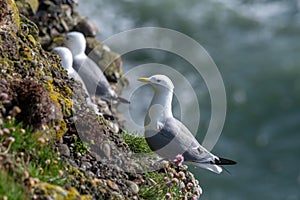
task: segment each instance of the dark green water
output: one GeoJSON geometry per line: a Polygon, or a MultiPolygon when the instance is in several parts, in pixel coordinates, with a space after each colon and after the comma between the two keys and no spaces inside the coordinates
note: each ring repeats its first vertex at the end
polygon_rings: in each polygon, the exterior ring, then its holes
{"type": "MultiPolygon", "coordinates": [[[[294,0],[281,1],[261,0],[225,0],[201,1],[193,0],[189,1],[169,0],[137,1],[133,0],[121,1],[114,0],[108,1],[93,0],[88,2],[80,2],[80,13],[88,17],[101,28],[99,38],[104,39],[119,32],[138,27],[153,26],[168,28],[181,32],[195,39],[206,49],[217,65],[224,81],[227,97],[227,115],[222,135],[213,150],[215,154],[238,160],[238,165],[228,168],[232,174],[216,175],[201,169],[192,168],[200,182],[204,192],[201,199],[250,200],[256,199],[289,200],[300,200],[300,11],[300,1],[294,0]]],[[[173,55],[159,51],[152,50],[129,53],[123,57],[125,71],[144,63],[155,62],[172,66],[189,79],[195,90],[199,92],[201,119],[198,137],[200,142],[203,138],[201,133],[207,129],[208,120],[210,116],[210,102],[207,90],[201,77],[193,77],[193,72],[187,63],[173,55]]],[[[144,109],[143,102],[139,101],[135,106],[139,109],[144,109]]],[[[136,110],[137,116],[132,116],[138,120],[144,118],[136,110]]],[[[134,101],[136,97],[130,100],[134,101]]]]}

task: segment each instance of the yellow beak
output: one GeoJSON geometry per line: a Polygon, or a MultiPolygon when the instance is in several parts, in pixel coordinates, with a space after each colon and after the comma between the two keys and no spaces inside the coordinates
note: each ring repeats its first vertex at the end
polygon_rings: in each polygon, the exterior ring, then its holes
{"type": "Polygon", "coordinates": [[[59,37],[55,37],[53,40],[54,43],[58,43],[60,45],[64,43],[64,37],[57,36],[59,37]]]}
{"type": "Polygon", "coordinates": [[[65,42],[64,37],[59,36],[52,39],[54,40],[52,41],[55,45],[56,46],[64,46],[65,44],[65,42]]]}
{"type": "Polygon", "coordinates": [[[150,82],[149,78],[141,77],[142,78],[138,78],[138,81],[149,83],[150,82]]]}

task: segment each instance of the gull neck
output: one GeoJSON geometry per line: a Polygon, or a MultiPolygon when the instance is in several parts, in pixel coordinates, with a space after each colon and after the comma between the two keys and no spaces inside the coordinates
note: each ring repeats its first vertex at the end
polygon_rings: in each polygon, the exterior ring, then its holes
{"type": "MultiPolygon", "coordinates": [[[[162,118],[173,117],[172,110],[172,105],[173,89],[171,89],[163,87],[164,88],[155,88],[154,91],[154,95],[152,99],[150,108],[155,105],[159,106],[161,110],[158,111],[159,115],[155,117],[162,118]]],[[[149,113],[149,110],[148,111],[149,113]]]]}

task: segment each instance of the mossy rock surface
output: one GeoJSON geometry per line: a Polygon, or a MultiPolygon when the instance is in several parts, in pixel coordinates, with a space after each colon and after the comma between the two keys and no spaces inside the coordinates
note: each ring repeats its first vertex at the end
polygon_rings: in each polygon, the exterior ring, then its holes
{"type": "MultiPolygon", "coordinates": [[[[3,13],[2,14],[0,26],[0,66],[1,68],[0,79],[5,81],[8,89],[15,92],[14,96],[16,105],[23,103],[30,102],[33,94],[40,95],[40,99],[36,103],[36,107],[39,104],[44,104],[45,108],[43,111],[46,116],[42,117],[44,119],[36,119],[32,116],[27,117],[37,121],[40,120],[37,124],[31,123],[38,126],[45,125],[51,122],[55,121],[56,124],[61,125],[62,128],[66,126],[62,118],[62,114],[70,115],[72,103],[70,103],[71,95],[69,86],[70,82],[65,72],[62,68],[58,57],[50,53],[43,50],[38,40],[38,30],[36,25],[24,16],[19,16],[15,1],[9,1],[9,3],[4,5],[3,10],[9,10],[3,13]],[[49,110],[52,104],[53,104],[52,111],[47,112],[46,106],[49,110]],[[53,109],[58,112],[53,114],[53,109]],[[16,87],[23,84],[24,87],[16,87]],[[21,97],[23,101],[19,101],[21,97]],[[51,115],[55,115],[54,119],[51,115]],[[11,86],[15,88],[8,88],[11,86]]],[[[66,130],[61,129],[61,136],[66,130]]],[[[43,113],[38,108],[36,112],[43,113]]],[[[25,121],[25,125],[30,123],[25,121]]],[[[25,105],[18,105],[21,107],[25,105]]]]}

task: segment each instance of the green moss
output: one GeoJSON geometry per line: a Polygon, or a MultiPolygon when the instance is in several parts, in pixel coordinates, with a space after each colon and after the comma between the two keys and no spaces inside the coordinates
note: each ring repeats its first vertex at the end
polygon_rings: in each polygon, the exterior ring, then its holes
{"type": "Polygon", "coordinates": [[[121,136],[124,141],[134,153],[150,153],[152,152],[146,141],[144,137],[140,137],[131,133],[124,131],[121,136]]]}

